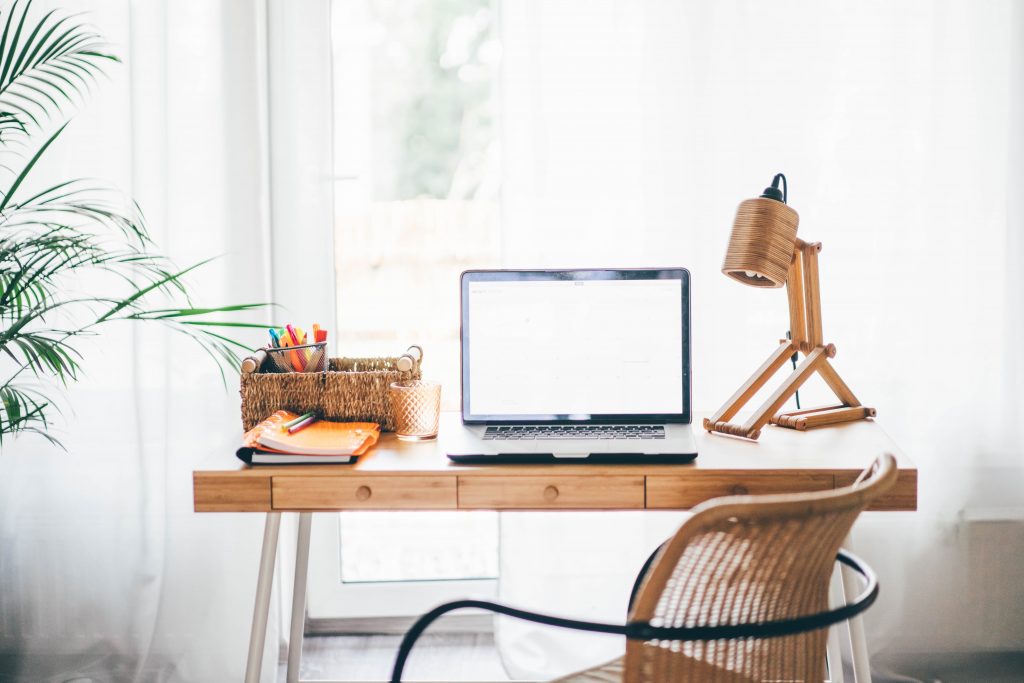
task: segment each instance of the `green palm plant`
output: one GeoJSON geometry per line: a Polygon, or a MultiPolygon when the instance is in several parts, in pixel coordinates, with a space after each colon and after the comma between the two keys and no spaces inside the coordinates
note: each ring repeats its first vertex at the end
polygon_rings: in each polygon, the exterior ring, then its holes
{"type": "Polygon", "coordinates": [[[256,324],[209,318],[263,307],[263,303],[201,308],[192,304],[184,278],[207,260],[181,269],[155,251],[139,207],[110,188],[91,180],[66,180],[41,190],[27,191],[27,183],[41,158],[66,129],[72,111],[88,97],[106,65],[120,60],[109,52],[105,39],[76,16],[53,11],[34,18],[30,1],[16,1],[0,11],[0,153],[4,163],[0,168],[0,437],[33,431],[59,445],[50,431],[51,414],[58,409],[52,397],[79,376],[81,355],[75,343],[117,321],[147,321],[165,325],[192,338],[215,359],[226,382],[225,368],[237,368],[236,350],[247,347],[230,337],[224,328],[263,327],[256,324]],[[76,293],[75,285],[85,279],[102,282],[105,293],[76,293]]]}

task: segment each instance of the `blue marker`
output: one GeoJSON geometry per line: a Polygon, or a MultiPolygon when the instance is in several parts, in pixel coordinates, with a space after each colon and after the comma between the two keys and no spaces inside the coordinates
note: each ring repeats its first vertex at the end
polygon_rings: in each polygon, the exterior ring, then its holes
{"type": "Polygon", "coordinates": [[[280,348],[280,338],[276,330],[271,327],[268,331],[272,340],[273,346],[276,348],[280,348]]]}

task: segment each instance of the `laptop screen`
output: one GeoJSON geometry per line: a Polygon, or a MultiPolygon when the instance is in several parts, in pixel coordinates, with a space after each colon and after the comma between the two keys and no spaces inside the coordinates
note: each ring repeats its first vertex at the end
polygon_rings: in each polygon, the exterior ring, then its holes
{"type": "Polygon", "coordinates": [[[467,422],[484,421],[623,419],[689,421],[689,317],[688,272],[682,269],[614,271],[481,271],[463,273],[462,293],[463,375],[463,417],[467,422]]]}

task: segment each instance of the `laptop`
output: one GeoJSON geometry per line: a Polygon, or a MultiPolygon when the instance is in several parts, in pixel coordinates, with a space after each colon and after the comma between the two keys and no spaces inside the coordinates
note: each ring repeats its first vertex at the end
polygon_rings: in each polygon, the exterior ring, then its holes
{"type": "Polygon", "coordinates": [[[607,462],[624,463],[675,463],[692,461],[698,453],[691,428],[690,323],[689,271],[681,268],[618,270],[469,270],[461,275],[461,387],[463,428],[445,437],[446,453],[451,460],[462,463],[607,462]]]}

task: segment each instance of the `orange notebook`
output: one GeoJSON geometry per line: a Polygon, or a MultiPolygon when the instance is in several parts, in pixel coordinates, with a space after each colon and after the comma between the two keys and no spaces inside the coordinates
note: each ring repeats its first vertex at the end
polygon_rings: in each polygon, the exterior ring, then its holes
{"type": "Polygon", "coordinates": [[[288,434],[281,425],[299,416],[287,411],[277,411],[243,436],[243,445],[238,454],[241,459],[251,463],[326,462],[329,457],[331,462],[348,462],[354,456],[362,455],[377,442],[380,431],[380,424],[365,422],[341,422],[318,421],[293,434],[288,434]]]}

